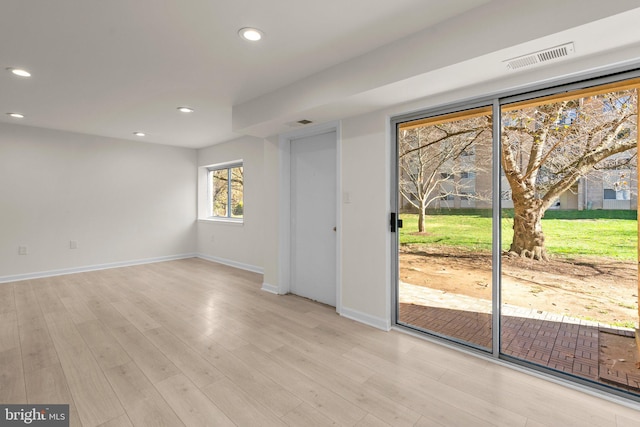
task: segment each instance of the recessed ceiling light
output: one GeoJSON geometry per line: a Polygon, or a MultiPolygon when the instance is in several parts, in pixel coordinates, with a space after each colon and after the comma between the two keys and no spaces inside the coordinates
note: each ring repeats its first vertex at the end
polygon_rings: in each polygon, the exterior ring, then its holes
{"type": "Polygon", "coordinates": [[[6,69],[15,75],[22,77],[31,77],[31,73],[26,70],[22,69],[9,67],[9,68],[6,69]]]}
{"type": "Polygon", "coordinates": [[[143,132],[133,132],[134,135],[139,137],[143,137],[147,135],[143,132]]]}
{"type": "Polygon", "coordinates": [[[264,33],[260,30],[256,28],[246,27],[241,29],[240,29],[238,33],[239,33],[240,37],[246,40],[251,41],[258,41],[262,39],[264,35],[264,33]]]}
{"type": "Polygon", "coordinates": [[[20,113],[13,112],[11,113],[5,113],[8,115],[13,118],[21,119],[25,117],[24,115],[20,113]]]}
{"type": "Polygon", "coordinates": [[[190,113],[194,112],[194,109],[189,107],[184,106],[176,108],[181,112],[186,113],[190,113]]]}

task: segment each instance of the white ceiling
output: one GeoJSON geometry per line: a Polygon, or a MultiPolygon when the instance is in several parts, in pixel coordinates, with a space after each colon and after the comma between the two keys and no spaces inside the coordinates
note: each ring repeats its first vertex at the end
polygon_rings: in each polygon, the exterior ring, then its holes
{"type": "MultiPolygon", "coordinates": [[[[608,14],[583,13],[582,20],[563,19],[565,25],[547,25],[547,34],[531,26],[526,39],[510,36],[507,43],[485,39],[486,49],[459,49],[442,62],[442,54],[405,62],[400,56],[387,63],[383,60],[396,45],[426,41],[425,52],[433,52],[434,46],[467,37],[470,46],[476,46],[465,22],[474,22],[478,32],[499,21],[500,13],[519,0],[326,0],[313,2],[301,0],[1,0],[0,11],[0,122],[195,148],[211,145],[251,132],[252,126],[270,124],[256,133],[281,130],[285,120],[307,118],[299,115],[318,111],[316,119],[333,119],[379,107],[385,103],[371,93],[376,88],[387,94],[392,84],[443,70],[455,63],[492,54],[518,52],[513,46],[526,45],[527,40],[549,37],[572,29],[565,37],[594,38],[594,27],[581,28],[608,14]],[[265,40],[253,45],[237,37],[238,28],[252,25],[265,31],[265,40]],[[34,75],[23,80],[3,70],[8,67],[25,67],[34,75]],[[179,113],[176,108],[187,104],[197,110],[191,114],[179,113]],[[11,119],[6,112],[23,112],[25,119],[11,119]],[[255,109],[270,110],[266,117],[253,117],[255,109]],[[143,139],[133,136],[134,130],[148,133],[143,139]],[[295,95],[300,93],[307,103],[298,105],[295,95]]],[[[640,32],[629,30],[617,33],[613,46],[624,46],[640,42],[640,32]]],[[[391,103],[415,98],[417,94],[397,86],[391,103]]],[[[638,1],[618,0],[615,12],[640,6],[638,1]]],[[[466,75],[457,70],[456,79],[469,82],[479,73],[467,67],[466,75]]],[[[611,43],[598,44],[600,52],[611,48],[611,43]]],[[[485,80],[498,77],[497,73],[481,76],[485,80]]],[[[521,4],[557,3],[544,0],[521,4]]],[[[600,1],[586,0],[596,6],[600,1]]]]}

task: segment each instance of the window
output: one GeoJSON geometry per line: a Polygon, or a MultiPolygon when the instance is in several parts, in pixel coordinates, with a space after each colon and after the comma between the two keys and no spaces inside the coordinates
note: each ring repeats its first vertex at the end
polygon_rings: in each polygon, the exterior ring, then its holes
{"type": "Polygon", "coordinates": [[[631,170],[620,170],[618,171],[605,171],[603,174],[603,198],[606,200],[630,200],[630,178],[633,173],[631,170]]]}
{"type": "Polygon", "coordinates": [[[243,198],[243,166],[240,162],[239,164],[226,165],[222,167],[213,166],[208,168],[209,216],[213,218],[242,219],[244,211],[243,198]]]}

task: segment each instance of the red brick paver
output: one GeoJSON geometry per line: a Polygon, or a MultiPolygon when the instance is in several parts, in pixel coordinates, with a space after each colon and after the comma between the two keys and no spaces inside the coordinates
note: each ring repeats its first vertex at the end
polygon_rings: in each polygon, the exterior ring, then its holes
{"type": "MultiPolygon", "coordinates": [[[[501,353],[591,380],[614,384],[636,392],[640,391],[640,374],[619,372],[611,369],[599,362],[599,341],[601,332],[613,333],[633,337],[633,331],[557,314],[511,306],[504,304],[501,308],[501,353]]],[[[491,349],[491,340],[492,318],[490,301],[482,300],[402,283],[400,296],[399,322],[448,337],[452,337],[487,349],[491,349]]]]}

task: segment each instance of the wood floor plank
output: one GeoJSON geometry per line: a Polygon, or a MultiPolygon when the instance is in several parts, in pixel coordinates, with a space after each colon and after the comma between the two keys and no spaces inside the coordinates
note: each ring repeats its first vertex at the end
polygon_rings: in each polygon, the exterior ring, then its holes
{"type": "Polygon", "coordinates": [[[20,348],[14,348],[0,352],[0,401],[4,404],[17,404],[26,402],[26,394],[21,356],[20,348]]]}
{"type": "Polygon", "coordinates": [[[81,421],[85,426],[96,426],[119,416],[125,412],[87,345],[85,343],[68,313],[52,312],[45,314],[50,334],[58,355],[81,421]]]}
{"type": "Polygon", "coordinates": [[[282,341],[275,339],[262,331],[260,327],[244,326],[235,333],[238,338],[260,348],[262,350],[266,352],[270,352],[283,346],[282,341]]]}
{"type": "Polygon", "coordinates": [[[161,325],[143,312],[130,302],[127,300],[111,303],[121,314],[141,332],[160,327],[161,325]]]}
{"type": "Polygon", "coordinates": [[[343,357],[342,351],[334,349],[329,346],[319,344],[303,339],[283,328],[267,327],[271,334],[269,335],[282,342],[283,345],[287,345],[295,348],[306,356],[319,363],[323,363],[328,365],[340,375],[348,377],[357,382],[363,382],[375,374],[376,371],[367,367],[359,361],[354,361],[348,358],[343,357]]]}
{"type": "Polygon", "coordinates": [[[87,305],[94,314],[98,320],[110,330],[129,326],[130,322],[123,316],[113,306],[107,299],[102,299],[98,296],[94,295],[87,299],[87,305]]]}
{"type": "Polygon", "coordinates": [[[640,405],[623,406],[396,331],[384,332],[338,316],[333,309],[292,295],[278,296],[262,292],[262,276],[199,259],[188,259],[0,284],[0,403],[46,403],[70,401],[71,426],[131,426],[254,425],[426,426],[453,425],[494,426],[637,426],[640,405]]]}
{"type": "Polygon", "coordinates": [[[130,420],[128,416],[124,414],[120,416],[104,423],[99,426],[100,427],[133,427],[133,425],[130,420]]]}
{"type": "Polygon", "coordinates": [[[215,367],[199,355],[196,351],[192,349],[172,334],[161,327],[155,329],[147,330],[144,334],[169,360],[197,386],[201,388],[224,378],[224,375],[215,367]]]}
{"type": "MultiPolygon", "coordinates": [[[[250,345],[236,350],[233,354],[246,364],[263,373],[291,392],[297,397],[305,402],[313,409],[339,425],[354,425],[364,418],[367,412],[340,396],[330,387],[326,387],[311,380],[300,371],[289,367],[256,347],[250,345]]],[[[296,405],[280,416],[284,416],[300,406],[296,405]]]]}
{"type": "Polygon", "coordinates": [[[43,325],[35,329],[25,329],[20,328],[20,333],[23,363],[25,372],[35,371],[50,366],[55,365],[60,363],[57,352],[48,330],[44,317],[41,317],[43,325]]]}
{"type": "Polygon", "coordinates": [[[251,366],[244,363],[236,357],[235,353],[231,354],[215,343],[199,343],[194,343],[194,348],[198,351],[203,358],[208,361],[252,398],[271,409],[277,416],[282,416],[301,403],[300,399],[293,393],[286,389],[276,382],[251,366]]]}
{"type": "Polygon", "coordinates": [[[27,402],[34,403],[44,402],[54,404],[73,404],[72,398],[61,366],[57,364],[34,371],[30,372],[25,375],[25,379],[27,392],[27,402]]]}
{"type": "Polygon", "coordinates": [[[598,401],[591,402],[594,413],[586,413],[583,409],[583,393],[572,390],[566,390],[558,389],[547,381],[517,371],[507,370],[498,373],[490,371],[479,371],[472,377],[463,371],[449,370],[438,381],[445,387],[461,391],[487,403],[490,407],[501,408],[507,408],[511,411],[523,414],[528,414],[529,424],[535,421],[543,424],[586,425],[612,425],[615,421],[615,414],[607,410],[607,406],[598,401]],[[550,400],[546,405],[547,411],[536,411],[537,402],[542,400],[550,400]]]}
{"type": "Polygon", "coordinates": [[[179,374],[162,381],[157,385],[158,389],[166,401],[173,409],[184,424],[188,426],[222,426],[235,426],[235,424],[184,375],[179,374]]]}
{"type": "Polygon", "coordinates": [[[129,402],[144,398],[156,396],[157,394],[154,386],[135,363],[133,361],[105,370],[105,374],[121,402],[125,405],[129,402]]]}
{"type": "Polygon", "coordinates": [[[414,427],[448,427],[448,425],[444,424],[441,423],[432,418],[429,418],[422,416],[415,425],[414,427]]]}
{"type": "Polygon", "coordinates": [[[27,396],[27,402],[33,404],[69,404],[69,416],[70,426],[81,426],[81,423],[63,371],[60,364],[53,364],[34,371],[25,372],[25,380],[27,396]]]}
{"type": "Polygon", "coordinates": [[[636,427],[640,421],[640,413],[634,414],[630,413],[625,415],[616,415],[616,423],[617,427],[636,427]]]}
{"type": "Polygon", "coordinates": [[[141,369],[150,380],[155,383],[180,373],[179,369],[155,346],[136,328],[132,324],[125,326],[111,329],[110,331],[119,343],[127,352],[130,357],[141,369]]]}
{"type": "Polygon", "coordinates": [[[14,286],[19,286],[22,284],[19,282],[17,283],[6,283],[0,284],[0,313],[14,312],[16,308],[15,307],[14,286]]]}
{"type": "Polygon", "coordinates": [[[48,330],[47,324],[30,280],[15,285],[16,310],[22,353],[24,372],[36,371],[45,367],[60,364],[59,359],[48,330]]]}
{"type": "Polygon", "coordinates": [[[64,281],[66,277],[60,276],[56,277],[37,279],[32,281],[31,284],[35,295],[39,303],[40,309],[43,313],[62,313],[66,312],[66,309],[60,300],[55,290],[55,283],[60,283],[64,281]]]}
{"type": "Polygon", "coordinates": [[[335,372],[330,368],[308,358],[298,351],[287,346],[270,353],[275,357],[322,385],[329,388],[335,388],[337,393],[348,401],[388,423],[397,426],[413,426],[420,417],[419,413],[402,402],[392,400],[385,396],[384,392],[377,392],[372,389],[350,379],[342,376],[335,372]]]}
{"type": "Polygon", "coordinates": [[[99,320],[90,320],[76,325],[79,332],[93,353],[97,361],[104,370],[127,363],[132,360],[128,354],[111,334],[107,328],[99,320]]]}
{"type": "Polygon", "coordinates": [[[279,419],[274,413],[265,406],[255,401],[234,384],[231,380],[225,378],[204,388],[203,391],[215,405],[221,409],[237,426],[254,426],[258,427],[281,426],[287,425],[279,419]]]}
{"type": "Polygon", "coordinates": [[[285,330],[306,340],[320,346],[330,346],[334,351],[341,352],[347,352],[356,345],[354,341],[345,337],[338,337],[332,333],[328,333],[324,330],[318,327],[309,328],[295,323],[295,322],[279,313],[275,312],[270,312],[263,315],[262,323],[285,330]]]}
{"type": "Polygon", "coordinates": [[[0,352],[20,347],[20,343],[18,326],[17,315],[15,311],[8,311],[0,313],[0,352]]]}
{"type": "Polygon", "coordinates": [[[249,341],[237,335],[222,328],[217,329],[203,338],[208,341],[211,340],[221,346],[228,351],[232,351],[245,346],[249,344],[249,341]]]}
{"type": "Polygon", "coordinates": [[[135,426],[179,426],[183,424],[154,386],[134,362],[128,363],[108,369],[105,373],[115,392],[124,406],[128,416],[135,426]]]}
{"type": "Polygon", "coordinates": [[[61,297],[60,300],[65,307],[68,313],[71,317],[73,321],[77,324],[94,320],[97,320],[97,318],[84,301],[76,297],[61,297]]]}
{"type": "Polygon", "coordinates": [[[366,381],[365,385],[372,389],[385,394],[397,402],[403,404],[420,413],[425,418],[447,425],[454,423],[458,420],[465,425],[491,425],[498,420],[500,425],[511,426],[524,426],[527,420],[526,416],[503,407],[490,404],[469,394],[437,382],[430,382],[418,377],[405,378],[401,381],[394,377],[383,374],[378,374],[366,381]]]}
{"type": "MultiPolygon", "coordinates": [[[[552,427],[551,425],[545,424],[540,423],[534,420],[528,419],[526,424],[525,427],[552,427]]],[[[425,427],[428,425],[426,424],[422,424],[420,425],[425,427]]],[[[635,426],[637,423],[633,425],[635,426]]],[[[620,427],[619,425],[616,427],[620,427]]]]}
{"type": "Polygon", "coordinates": [[[314,426],[321,427],[337,426],[341,425],[337,423],[321,413],[309,404],[304,402],[298,406],[281,418],[287,425],[292,427],[305,426],[314,426]]]}
{"type": "MultiPolygon", "coordinates": [[[[378,418],[370,414],[366,414],[368,415],[355,426],[358,427],[390,427],[390,424],[388,424],[384,422],[378,418]]],[[[419,424],[417,422],[414,426],[414,427],[419,424]]],[[[420,421],[419,419],[418,422],[420,421]]]]}
{"type": "Polygon", "coordinates": [[[377,372],[383,372],[388,375],[398,378],[412,378],[417,375],[421,378],[436,380],[440,378],[447,370],[447,365],[436,363],[432,364],[428,361],[417,363],[423,368],[417,371],[414,366],[399,355],[396,356],[394,361],[390,361],[376,353],[365,349],[361,347],[355,347],[342,355],[343,357],[367,367],[371,370],[377,372]]]}
{"type": "Polygon", "coordinates": [[[46,323],[31,281],[24,281],[14,285],[15,293],[15,303],[18,323],[22,331],[23,330],[38,329],[36,328],[46,327],[46,323]]]}

